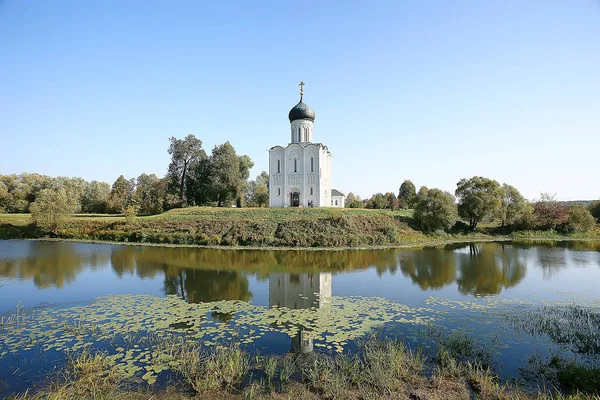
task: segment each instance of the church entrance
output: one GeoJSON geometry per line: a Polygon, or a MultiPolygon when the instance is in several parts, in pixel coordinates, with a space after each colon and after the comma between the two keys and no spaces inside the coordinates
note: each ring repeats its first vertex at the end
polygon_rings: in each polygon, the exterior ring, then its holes
{"type": "Polygon", "coordinates": [[[300,196],[299,192],[294,192],[290,194],[291,198],[291,206],[294,207],[299,207],[300,205],[300,196]]]}

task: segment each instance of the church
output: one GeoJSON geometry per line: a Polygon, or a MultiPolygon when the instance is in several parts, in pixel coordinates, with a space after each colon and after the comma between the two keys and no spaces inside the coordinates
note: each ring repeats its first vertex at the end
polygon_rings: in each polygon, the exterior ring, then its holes
{"type": "Polygon", "coordinates": [[[315,117],[315,113],[313,109],[303,102],[303,89],[304,83],[300,81],[300,101],[289,111],[290,131],[290,142],[286,147],[274,146],[269,151],[269,199],[270,207],[278,208],[287,207],[344,207],[345,196],[340,192],[332,188],[331,173],[331,160],[332,156],[327,146],[313,141],[313,132],[315,117]]]}

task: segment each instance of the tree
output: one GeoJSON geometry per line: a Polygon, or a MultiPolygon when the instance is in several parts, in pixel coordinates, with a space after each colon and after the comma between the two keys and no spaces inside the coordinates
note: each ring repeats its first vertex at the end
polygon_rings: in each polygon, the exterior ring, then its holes
{"type": "Polygon", "coordinates": [[[533,209],[529,203],[520,193],[517,189],[512,186],[507,184],[503,184],[502,189],[501,206],[499,210],[499,217],[501,221],[501,226],[518,224],[528,219],[528,216],[532,215],[533,209]]]}
{"type": "MultiPolygon", "coordinates": [[[[600,200],[590,203],[589,210],[593,217],[600,223],[600,200]]],[[[1,200],[1,194],[0,196],[0,202],[1,200]]]]}
{"type": "Polygon", "coordinates": [[[398,200],[395,194],[390,192],[387,192],[385,195],[385,199],[387,204],[386,206],[390,208],[390,210],[394,211],[398,206],[398,200]]]}
{"type": "Polygon", "coordinates": [[[586,232],[592,229],[595,225],[595,219],[587,208],[583,206],[574,206],[569,208],[568,217],[567,221],[560,229],[568,233],[577,232],[586,232]]]}
{"type": "Polygon", "coordinates": [[[426,189],[421,188],[419,199],[415,207],[414,218],[420,225],[423,230],[431,232],[439,230],[446,230],[453,226],[457,219],[457,209],[454,198],[450,193],[442,191],[439,189],[426,189]]]}
{"type": "Polygon", "coordinates": [[[10,198],[10,195],[6,186],[1,180],[0,183],[0,213],[4,213],[8,211],[8,207],[10,198]]]}
{"type": "Polygon", "coordinates": [[[202,147],[202,141],[191,134],[182,139],[178,139],[174,137],[169,138],[170,144],[168,152],[171,156],[171,162],[169,166],[167,175],[170,177],[173,186],[177,188],[180,202],[185,204],[184,197],[185,191],[186,175],[189,171],[190,167],[201,160],[206,158],[206,154],[202,147]]]}
{"type": "Polygon", "coordinates": [[[269,175],[264,171],[259,175],[257,176],[255,180],[252,180],[246,183],[244,197],[247,205],[256,207],[267,206],[269,202],[269,188],[268,190],[269,175]]]}
{"type": "Polygon", "coordinates": [[[267,206],[269,203],[269,193],[268,189],[266,185],[258,185],[255,190],[254,196],[254,200],[255,202],[258,207],[267,206]]]}
{"type": "Polygon", "coordinates": [[[248,156],[238,156],[230,142],[225,143],[214,147],[210,159],[210,190],[212,194],[212,199],[218,203],[216,204],[220,207],[234,200],[241,206],[241,201],[244,185],[248,178],[250,169],[254,164],[248,156]]]}
{"type": "Polygon", "coordinates": [[[457,188],[454,194],[459,198],[458,207],[458,212],[460,217],[469,221],[470,228],[474,230],[480,221],[491,221],[499,214],[501,206],[502,192],[501,186],[497,181],[482,177],[474,177],[470,179],[461,179],[457,184],[457,188]]]}
{"type": "Polygon", "coordinates": [[[107,204],[111,191],[111,187],[108,183],[96,181],[92,181],[87,185],[85,193],[82,199],[82,211],[89,213],[102,213],[106,212],[107,204]]]}
{"type": "Polygon", "coordinates": [[[129,204],[133,197],[135,189],[135,181],[133,178],[128,180],[121,174],[118,179],[113,183],[109,199],[107,203],[107,207],[109,212],[118,213],[122,213],[129,204]]]}
{"type": "Polygon", "coordinates": [[[533,216],[537,228],[546,230],[551,229],[555,229],[566,223],[569,217],[569,207],[562,205],[557,201],[555,196],[547,193],[541,193],[540,199],[535,201],[533,207],[533,216]]]}
{"type": "MultiPolygon", "coordinates": [[[[246,184],[250,174],[250,170],[254,165],[254,164],[248,155],[243,155],[238,158],[239,166],[239,171],[238,182],[236,190],[236,207],[242,207],[242,203],[244,188],[246,184]]],[[[259,176],[262,185],[266,178],[267,193],[268,195],[268,180],[269,182],[268,174],[263,170],[264,175],[259,176]]]]}
{"type": "Polygon", "coordinates": [[[382,193],[377,193],[372,196],[367,202],[365,208],[376,209],[385,209],[388,204],[385,197],[382,193]]]}
{"type": "Polygon", "coordinates": [[[213,165],[210,158],[206,158],[201,160],[191,167],[189,173],[186,178],[186,183],[185,187],[186,191],[186,197],[190,205],[208,205],[213,201],[214,191],[212,186],[213,182],[213,165]]]}
{"type": "Polygon", "coordinates": [[[346,207],[351,208],[362,208],[363,206],[363,201],[359,200],[361,199],[357,199],[355,200],[348,204],[349,203],[346,203],[346,207]]]}
{"type": "Polygon", "coordinates": [[[417,200],[416,197],[416,189],[414,184],[410,180],[406,180],[400,185],[398,199],[401,208],[405,209],[412,208],[415,204],[417,200]]]}
{"type": "Polygon", "coordinates": [[[33,221],[36,225],[42,229],[58,234],[58,229],[62,226],[64,222],[73,211],[75,207],[75,203],[69,196],[67,192],[63,187],[55,190],[51,189],[45,189],[40,192],[36,200],[30,207],[33,221]]]}
{"type": "Polygon", "coordinates": [[[163,188],[160,179],[154,174],[149,175],[144,173],[137,178],[136,189],[133,198],[135,201],[138,208],[136,211],[145,214],[158,214],[163,212],[164,197],[163,188]]]}
{"type": "Polygon", "coordinates": [[[425,186],[421,186],[416,196],[415,203],[415,204],[422,199],[426,198],[427,194],[429,189],[425,186]]]}
{"type": "Polygon", "coordinates": [[[355,195],[351,192],[349,192],[345,199],[345,207],[349,207],[349,205],[355,201],[356,201],[356,199],[355,195]]]}

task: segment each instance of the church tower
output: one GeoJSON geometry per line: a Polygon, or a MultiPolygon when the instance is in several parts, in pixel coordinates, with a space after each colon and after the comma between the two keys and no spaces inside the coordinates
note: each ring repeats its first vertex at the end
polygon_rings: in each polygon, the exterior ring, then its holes
{"type": "Polygon", "coordinates": [[[303,88],[305,84],[300,81],[300,101],[290,111],[288,115],[290,126],[290,142],[286,147],[274,146],[269,151],[269,174],[270,178],[269,193],[269,199],[270,207],[344,207],[343,199],[335,197],[339,192],[331,188],[331,154],[324,144],[314,142],[314,129],[315,111],[303,101],[304,92],[303,88]]]}

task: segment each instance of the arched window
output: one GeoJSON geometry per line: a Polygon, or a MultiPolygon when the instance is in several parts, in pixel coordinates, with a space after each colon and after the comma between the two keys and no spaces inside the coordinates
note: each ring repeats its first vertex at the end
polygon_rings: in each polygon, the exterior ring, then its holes
{"type": "Polygon", "coordinates": [[[313,187],[311,187],[310,190],[310,195],[313,195],[313,187]]]}
{"type": "Polygon", "coordinates": [[[311,157],[310,162],[311,168],[311,172],[314,172],[314,159],[315,158],[311,157]]]}
{"type": "Polygon", "coordinates": [[[281,163],[279,159],[277,161],[277,173],[278,173],[282,172],[280,170],[281,163]]]}
{"type": "Polygon", "coordinates": [[[278,196],[282,195],[281,194],[281,188],[278,188],[278,196]]]}
{"type": "Polygon", "coordinates": [[[297,170],[297,159],[294,159],[294,171],[296,174],[297,170]]]}

